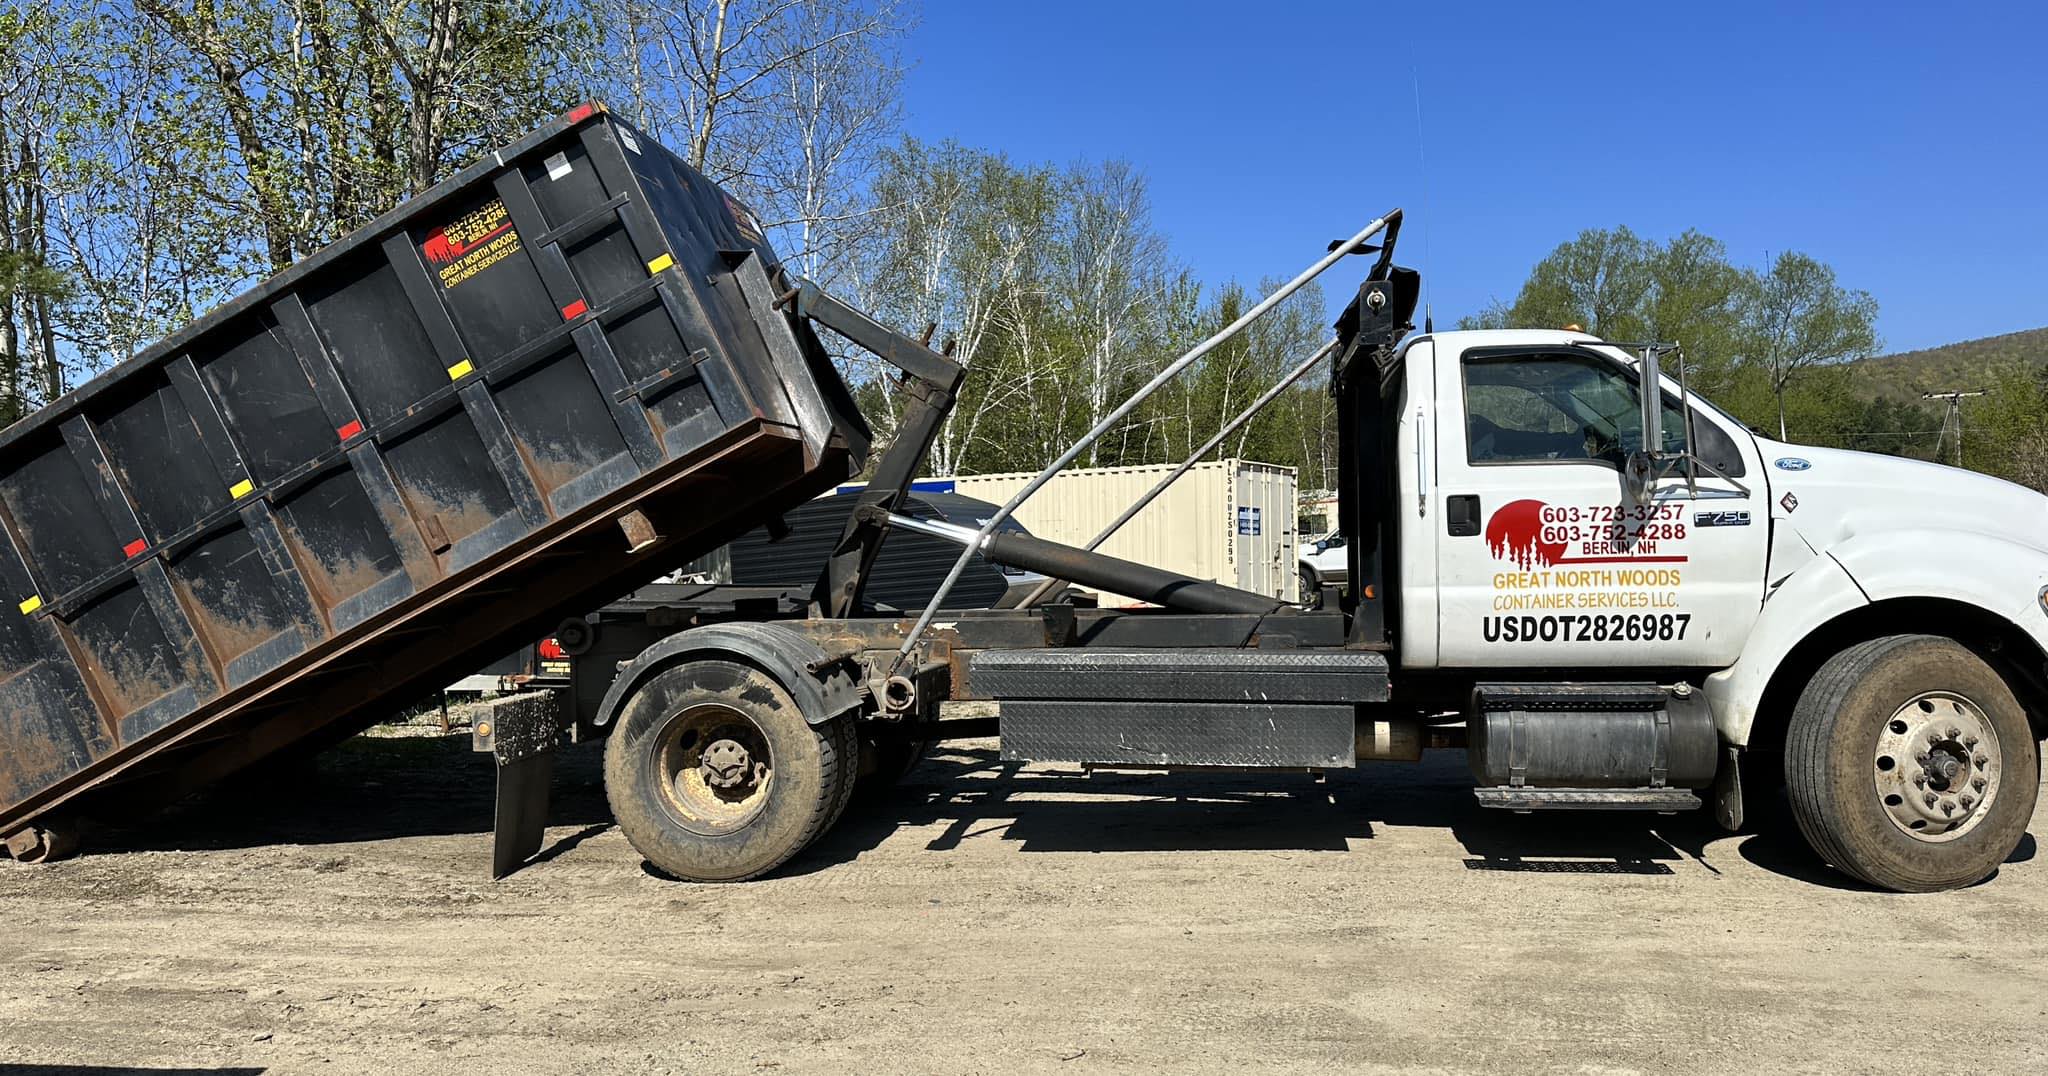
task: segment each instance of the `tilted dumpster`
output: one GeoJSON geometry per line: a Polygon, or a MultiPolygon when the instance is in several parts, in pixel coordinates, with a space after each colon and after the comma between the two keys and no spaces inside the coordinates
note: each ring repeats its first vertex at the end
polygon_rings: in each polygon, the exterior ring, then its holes
{"type": "Polygon", "coordinates": [[[646,136],[588,104],[515,142],[0,433],[0,841],[22,859],[57,853],[74,812],[130,802],[125,793],[175,793],[293,745],[340,738],[459,674],[724,542],[849,477],[864,459],[869,433],[809,324],[779,309],[776,259],[751,212],[646,136]]]}

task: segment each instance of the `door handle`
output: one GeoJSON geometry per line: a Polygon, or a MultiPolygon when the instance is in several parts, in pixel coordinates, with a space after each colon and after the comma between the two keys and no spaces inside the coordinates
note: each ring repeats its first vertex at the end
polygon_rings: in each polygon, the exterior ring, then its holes
{"type": "Polygon", "coordinates": [[[1477,536],[1480,532],[1481,505],[1478,495],[1450,495],[1446,500],[1447,533],[1451,536],[1477,536]]]}

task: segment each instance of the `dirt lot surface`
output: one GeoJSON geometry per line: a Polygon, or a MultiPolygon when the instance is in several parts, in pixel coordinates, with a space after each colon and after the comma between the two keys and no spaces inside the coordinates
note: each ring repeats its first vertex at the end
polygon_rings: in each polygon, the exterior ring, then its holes
{"type": "Polygon", "coordinates": [[[44,868],[0,861],[0,1063],[0,1072],[73,1065],[290,1072],[1124,1072],[1157,1070],[1703,1072],[2048,1072],[2048,867],[2030,839],[1992,881],[1964,892],[1904,898],[1855,889],[1814,863],[1796,838],[1721,836],[1707,818],[1504,816],[1472,807],[1459,753],[1331,777],[1104,775],[1000,763],[991,743],[954,745],[926,761],[888,800],[855,808],[832,834],[775,878],[740,886],[694,886],[657,878],[609,823],[592,749],[565,754],[545,861],[499,884],[487,881],[490,768],[461,738],[364,738],[331,752],[282,790],[223,790],[101,841],[98,853],[44,868]]]}

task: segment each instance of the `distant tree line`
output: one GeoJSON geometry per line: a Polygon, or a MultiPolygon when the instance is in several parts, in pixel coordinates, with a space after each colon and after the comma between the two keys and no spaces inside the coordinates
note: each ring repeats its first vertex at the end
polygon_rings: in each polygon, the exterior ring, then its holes
{"type": "MultiPolygon", "coordinates": [[[[1274,283],[1197,279],[1152,221],[1144,175],[1120,160],[1052,166],[966,145],[905,138],[900,117],[901,47],[916,12],[903,0],[181,0],[8,0],[0,8],[0,422],[12,421],[253,283],[341,237],[531,126],[585,99],[602,99],[750,204],[792,267],[913,332],[930,323],[972,372],[931,460],[937,474],[1041,467],[1183,349],[1234,319],[1274,283]]],[[[1538,262],[1513,299],[1464,320],[1466,326],[1579,326],[1608,338],[1680,341],[1697,386],[1748,422],[1801,440],[1932,457],[1940,418],[1916,400],[1861,400],[1850,362],[1876,350],[1874,299],[1841,285],[1823,261],[1789,252],[1756,269],[1733,265],[1719,242],[1693,231],[1659,242],[1622,229],[1585,231],[1538,262]]],[[[1088,452],[1090,466],[1177,461],[1330,335],[1328,299],[1311,286],[1161,392],[1088,452]]],[[[1311,377],[1227,441],[1220,452],[1297,466],[1304,490],[1331,485],[1336,436],[1326,379],[1311,377]]],[[[2048,479],[2040,379],[2016,367],[1970,413],[1965,462],[2039,484],[2048,479]]],[[[886,440],[897,406],[884,370],[847,347],[838,358],[886,440]]]]}
{"type": "Polygon", "coordinates": [[[1956,462],[2048,491],[2048,387],[2041,362],[2011,361],[1987,371],[1989,389],[1984,397],[1966,402],[1960,430],[1944,426],[1944,412],[1924,401],[1865,392],[1866,371],[1855,363],[1877,352],[1877,302],[1867,293],[1841,286],[1832,267],[1806,253],[1782,252],[1761,269],[1734,265],[1719,241],[1691,229],[1664,242],[1640,237],[1626,227],[1586,230],[1537,261],[1511,303],[1498,303],[1459,322],[1462,328],[1578,326],[1605,339],[1680,343],[1690,382],[1706,397],[1765,434],[1805,443],[1956,462]]]}

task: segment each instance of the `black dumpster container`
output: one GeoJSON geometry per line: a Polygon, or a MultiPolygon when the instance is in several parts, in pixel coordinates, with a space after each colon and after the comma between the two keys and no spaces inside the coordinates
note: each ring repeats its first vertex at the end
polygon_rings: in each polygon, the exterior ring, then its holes
{"type": "Polygon", "coordinates": [[[343,736],[409,699],[847,479],[867,449],[868,432],[810,328],[773,307],[773,255],[749,212],[660,146],[592,106],[581,106],[0,433],[0,836],[28,855],[35,825],[133,801],[106,792],[176,791],[293,744],[343,736]]]}

